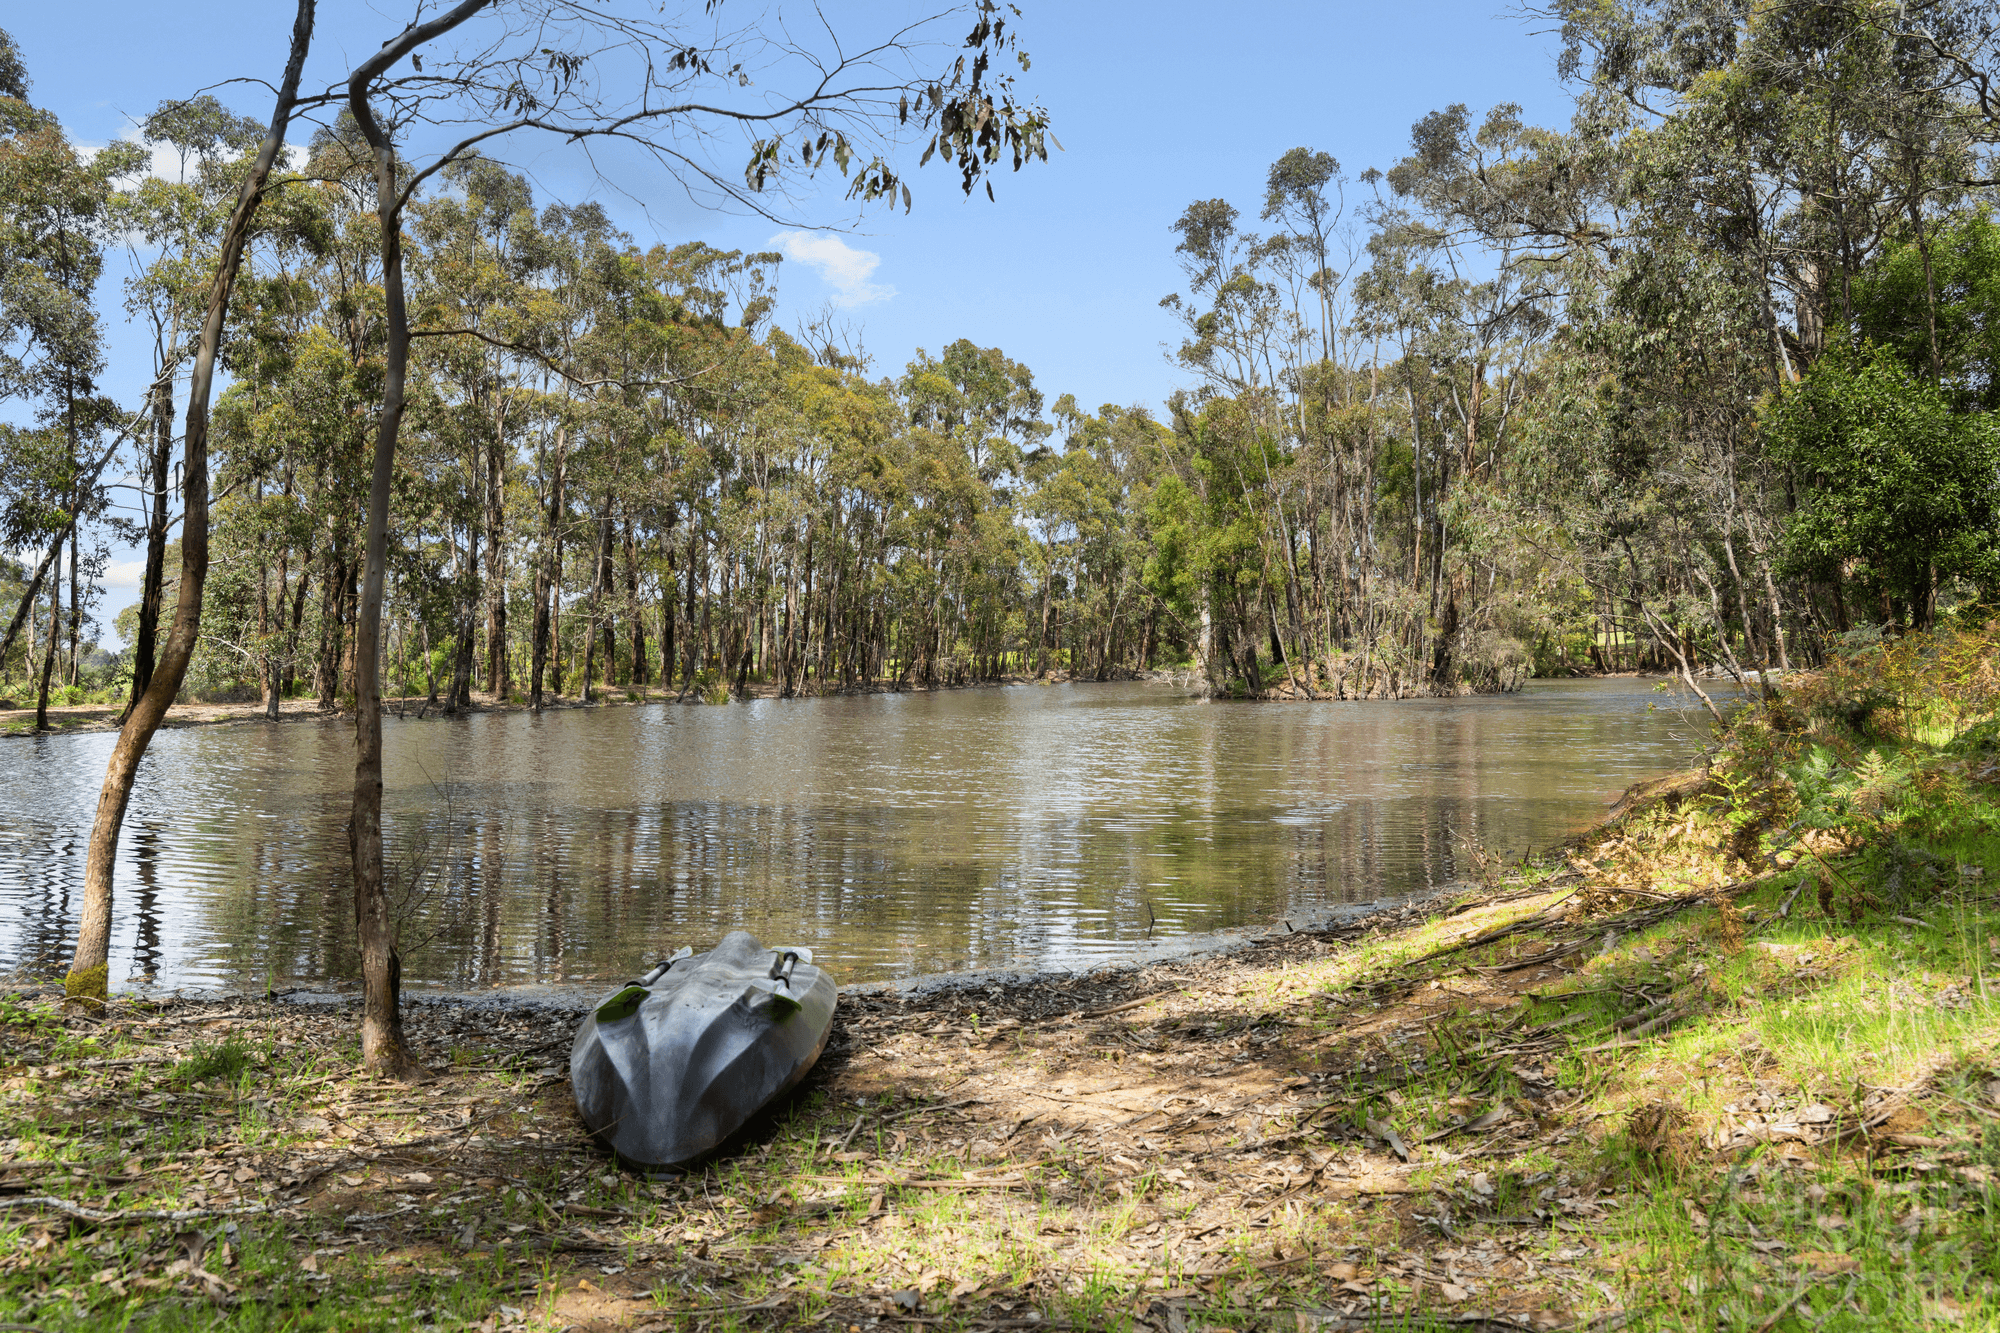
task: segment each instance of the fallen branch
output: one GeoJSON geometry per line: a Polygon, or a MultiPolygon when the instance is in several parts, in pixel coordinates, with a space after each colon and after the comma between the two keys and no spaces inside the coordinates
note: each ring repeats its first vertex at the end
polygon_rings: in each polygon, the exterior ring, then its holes
{"type": "Polygon", "coordinates": [[[1642,1044],[1644,1037],[1671,1023],[1689,1015],[1690,1010],[1677,1007],[1647,1021],[1632,1029],[1626,1038],[1578,1050],[1577,1054],[1595,1053],[1642,1044]]]}
{"type": "Polygon", "coordinates": [[[1483,933],[1473,937],[1406,961],[1401,966],[1407,968],[1491,943],[1557,920],[1554,909],[1574,894],[1573,890],[1542,910],[1521,920],[1483,933]]]}
{"type": "Polygon", "coordinates": [[[39,1206],[48,1208],[73,1218],[99,1225],[127,1221],[164,1221],[177,1222],[215,1217],[228,1217],[258,1214],[272,1211],[266,1204],[235,1208],[180,1210],[141,1210],[133,1209],[102,1212],[86,1208],[52,1196],[25,1196],[17,1199],[0,1199],[0,1208],[39,1206]]]}
{"type": "Polygon", "coordinates": [[[928,1112],[956,1109],[983,1102],[982,1098],[966,1098],[957,1101],[925,1105],[908,1109],[881,1117],[878,1122],[884,1124],[910,1116],[928,1112]]]}
{"type": "Polygon", "coordinates": [[[1077,1014],[1076,1017],[1082,1019],[1098,1019],[1129,1011],[1143,1006],[1161,997],[1177,993],[1184,988],[1177,986],[1161,990],[1142,997],[1102,1009],[1077,1014]]]}

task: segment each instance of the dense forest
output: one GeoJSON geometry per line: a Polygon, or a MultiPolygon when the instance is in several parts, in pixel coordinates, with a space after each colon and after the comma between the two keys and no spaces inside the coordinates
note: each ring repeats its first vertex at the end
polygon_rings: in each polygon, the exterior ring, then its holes
{"type": "MultiPolygon", "coordinates": [[[[1989,23],[1982,5],[1640,3],[1557,5],[1575,111],[1567,129],[1530,127],[1513,107],[1442,109],[1418,123],[1403,161],[1350,177],[1329,153],[1298,147],[1271,164],[1261,200],[1198,199],[1160,233],[1186,278],[1161,304],[1179,321],[1185,388],[1161,405],[1084,407],[1075,387],[962,338],[880,366],[835,312],[787,313],[778,255],[634,242],[595,204],[542,200],[506,165],[467,150],[416,191],[402,220],[412,352],[392,504],[382,652],[388,691],[463,708],[477,692],[536,703],[641,687],[718,700],[758,683],[788,697],[860,686],[1189,669],[1220,693],[1354,698],[1513,688],[1531,672],[1631,668],[1742,674],[1818,661],[1831,636],[1918,625],[1993,588],[2000,235],[1991,221],[1989,23]]],[[[0,428],[0,539],[25,559],[6,567],[4,687],[15,698],[143,689],[178,566],[175,410],[219,237],[263,129],[207,97],[161,105],[136,143],[86,155],[35,105],[13,56],[0,83],[0,392],[15,423],[0,428]],[[119,403],[101,391],[107,261],[131,250],[121,301],[155,346],[148,399],[119,403]],[[144,601],[108,608],[91,582],[118,539],[146,549],[144,601]],[[139,170],[162,147],[181,167],[173,180],[139,170]],[[114,615],[125,651],[93,650],[114,615]]],[[[385,332],[374,162],[351,115],[327,123],[273,180],[228,311],[212,446],[213,552],[189,691],[351,705],[370,449],[382,389],[385,332]]]]}

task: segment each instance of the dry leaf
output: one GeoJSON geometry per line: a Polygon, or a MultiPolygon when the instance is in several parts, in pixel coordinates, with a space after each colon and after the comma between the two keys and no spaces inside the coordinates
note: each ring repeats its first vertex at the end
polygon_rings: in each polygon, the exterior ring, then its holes
{"type": "Polygon", "coordinates": [[[1468,1298],[1470,1294],[1466,1289],[1453,1283],[1446,1282],[1439,1285],[1439,1293],[1445,1301],[1456,1304],[1462,1302],[1468,1298]]]}
{"type": "Polygon", "coordinates": [[[1826,1252],[1806,1251],[1793,1256],[1791,1262],[1810,1267],[1816,1272],[1832,1274],[1857,1272],[1862,1265],[1851,1255],[1826,1252]]]}
{"type": "Polygon", "coordinates": [[[1930,1320],[1953,1323],[1963,1322],[1969,1312],[1967,1307],[1952,1299],[1940,1296],[1936,1298],[1922,1300],[1922,1306],[1925,1314],[1930,1320]]]}
{"type": "Polygon", "coordinates": [[[1380,1120],[1370,1119],[1366,1122],[1368,1131],[1384,1141],[1399,1159],[1407,1163],[1410,1159],[1410,1151],[1395,1129],[1380,1120]]]}

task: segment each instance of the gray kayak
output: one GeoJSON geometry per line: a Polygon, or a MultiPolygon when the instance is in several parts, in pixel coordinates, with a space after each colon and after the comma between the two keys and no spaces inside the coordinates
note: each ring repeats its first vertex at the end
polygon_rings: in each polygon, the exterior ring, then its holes
{"type": "Polygon", "coordinates": [[[761,1109],[798,1083],[815,1064],[828,1039],[838,989],[805,948],[768,949],[745,931],[730,932],[707,954],[686,949],[601,1001],[580,1025],[571,1052],[572,1087],[583,1120],[590,1132],[628,1164],[643,1170],[679,1166],[713,1150],[761,1109]]]}

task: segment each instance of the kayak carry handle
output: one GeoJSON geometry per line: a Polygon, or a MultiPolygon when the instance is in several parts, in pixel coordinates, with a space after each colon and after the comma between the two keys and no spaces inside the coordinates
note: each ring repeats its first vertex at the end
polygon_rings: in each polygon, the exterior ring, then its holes
{"type": "Polygon", "coordinates": [[[675,963],[691,957],[693,952],[691,946],[683,946],[677,952],[631,984],[646,986],[651,986],[670,970],[675,963]]]}
{"type": "Polygon", "coordinates": [[[779,982],[789,989],[793,968],[801,961],[810,964],[812,960],[811,950],[801,947],[788,947],[773,951],[774,959],[767,978],[779,982]]]}

